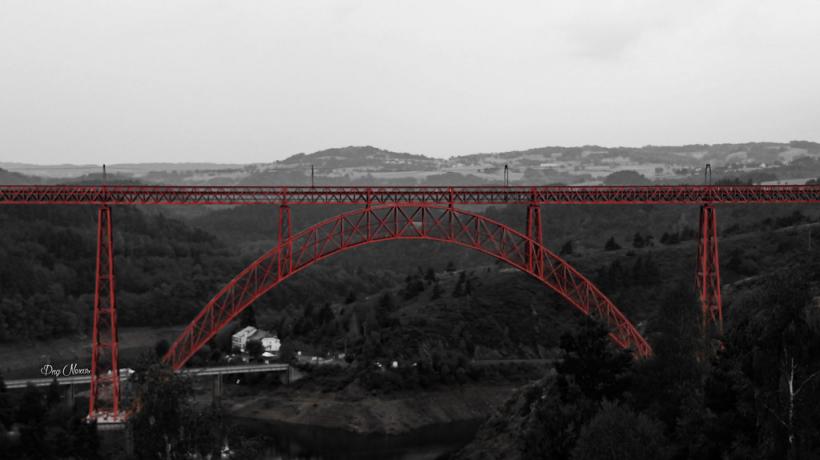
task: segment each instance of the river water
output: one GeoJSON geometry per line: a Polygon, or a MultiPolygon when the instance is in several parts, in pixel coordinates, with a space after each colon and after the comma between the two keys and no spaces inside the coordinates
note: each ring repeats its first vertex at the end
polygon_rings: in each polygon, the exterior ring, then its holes
{"type": "Polygon", "coordinates": [[[409,433],[397,435],[364,435],[336,429],[319,427],[244,420],[237,425],[242,437],[250,437],[262,442],[264,446],[263,453],[258,459],[263,460],[428,460],[441,459],[458,450],[472,440],[482,421],[456,422],[429,426],[409,433]]]}

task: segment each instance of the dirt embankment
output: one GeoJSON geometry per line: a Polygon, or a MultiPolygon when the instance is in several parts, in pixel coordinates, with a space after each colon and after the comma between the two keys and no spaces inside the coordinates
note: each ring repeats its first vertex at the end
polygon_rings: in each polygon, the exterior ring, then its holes
{"type": "Polygon", "coordinates": [[[398,394],[389,396],[353,396],[348,393],[328,393],[297,391],[284,389],[271,393],[239,397],[229,397],[223,400],[223,406],[229,415],[242,418],[340,429],[363,434],[400,434],[434,424],[481,419],[490,416],[516,389],[512,386],[467,385],[449,389],[398,394]]]}

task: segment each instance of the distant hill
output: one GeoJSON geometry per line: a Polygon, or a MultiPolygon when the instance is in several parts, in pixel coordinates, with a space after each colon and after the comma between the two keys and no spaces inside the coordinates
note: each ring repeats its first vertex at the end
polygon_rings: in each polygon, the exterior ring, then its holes
{"type": "MultiPolygon", "coordinates": [[[[714,181],[739,181],[747,183],[777,182],[801,183],[820,176],[820,144],[808,141],[793,141],[788,143],[758,142],[730,144],[697,144],[677,146],[609,147],[590,145],[575,147],[550,146],[525,150],[456,156],[445,159],[416,154],[389,151],[371,146],[351,146],[297,154],[276,162],[251,164],[215,163],[134,163],[109,165],[109,173],[158,184],[203,185],[311,185],[311,171],[315,185],[430,185],[503,184],[505,168],[508,172],[510,184],[539,184],[594,185],[608,182],[622,184],[703,184],[705,164],[711,164],[714,181]]],[[[98,165],[66,165],[52,166],[0,163],[1,167],[13,172],[30,174],[57,181],[100,173],[98,165]]]]}
{"type": "MultiPolygon", "coordinates": [[[[140,178],[155,172],[170,173],[201,171],[221,171],[241,169],[244,165],[236,164],[208,163],[172,163],[157,162],[153,163],[132,163],[110,164],[106,165],[107,171],[111,174],[122,174],[136,178],[140,178]]],[[[92,174],[101,174],[102,165],[74,164],[46,165],[17,162],[0,162],[0,169],[4,168],[8,171],[22,173],[33,176],[56,179],[77,178],[92,174]]]]}
{"type": "Polygon", "coordinates": [[[343,168],[374,168],[400,171],[407,170],[420,170],[435,169],[441,166],[443,160],[435,159],[421,155],[393,152],[370,146],[348,146],[350,147],[328,149],[309,154],[300,153],[287,158],[278,163],[286,165],[312,165],[321,170],[333,170],[343,168]]]}
{"type": "Polygon", "coordinates": [[[19,185],[36,183],[41,182],[39,178],[34,177],[8,171],[4,169],[0,169],[0,184],[7,185],[19,185]]]}

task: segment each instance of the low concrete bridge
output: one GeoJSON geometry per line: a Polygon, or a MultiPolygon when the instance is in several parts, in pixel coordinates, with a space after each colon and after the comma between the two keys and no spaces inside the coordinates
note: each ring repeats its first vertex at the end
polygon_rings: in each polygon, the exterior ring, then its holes
{"type": "MultiPolygon", "coordinates": [[[[223,375],[262,373],[284,373],[286,383],[300,379],[300,375],[297,370],[288,364],[278,363],[271,364],[250,364],[185,368],[176,371],[175,373],[193,378],[213,377],[212,396],[214,401],[218,401],[223,394],[223,375]]],[[[25,389],[29,384],[38,387],[48,387],[56,380],[58,385],[67,387],[66,403],[70,405],[74,404],[77,385],[91,385],[91,375],[79,375],[77,376],[49,377],[43,377],[31,379],[16,379],[5,381],[6,388],[12,390],[25,389]]],[[[134,372],[129,369],[121,369],[120,376],[120,384],[127,384],[130,377],[134,372]]]]}
{"type": "MultiPolygon", "coordinates": [[[[287,373],[287,381],[295,380],[295,370],[288,364],[274,363],[272,364],[252,364],[217,366],[194,368],[184,368],[177,371],[178,374],[194,378],[213,376],[217,377],[232,374],[267,373],[287,373]]],[[[58,385],[74,387],[76,385],[91,385],[91,375],[78,375],[79,376],[49,377],[44,377],[29,379],[16,379],[4,381],[7,389],[25,389],[29,384],[39,387],[48,387],[55,379],[58,385]]],[[[133,371],[123,369],[120,374],[120,382],[125,383],[133,373],[133,371]]],[[[221,394],[221,384],[219,389],[221,394]]]]}

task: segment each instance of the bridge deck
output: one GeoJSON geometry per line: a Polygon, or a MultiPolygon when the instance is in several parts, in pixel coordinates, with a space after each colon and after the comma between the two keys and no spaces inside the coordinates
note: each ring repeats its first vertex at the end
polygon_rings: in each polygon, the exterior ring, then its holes
{"type": "Polygon", "coordinates": [[[47,204],[188,205],[299,204],[435,204],[443,205],[502,204],[676,204],[729,203],[820,203],[820,185],[720,186],[475,186],[449,187],[343,187],[269,186],[154,186],[0,185],[0,204],[47,204]]]}

